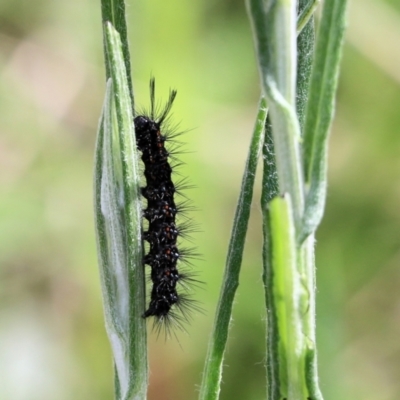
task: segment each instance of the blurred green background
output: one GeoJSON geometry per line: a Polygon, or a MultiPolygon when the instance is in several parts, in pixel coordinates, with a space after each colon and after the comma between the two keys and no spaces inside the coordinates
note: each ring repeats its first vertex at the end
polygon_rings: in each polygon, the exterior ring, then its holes
{"type": "MultiPolygon", "coordinates": [[[[0,11],[0,400],[112,399],[112,359],[104,328],[93,224],[92,179],[94,141],[105,88],[101,29],[100,2],[1,0],[0,11]]],[[[318,340],[321,386],[327,400],[394,400],[400,398],[400,74],[400,1],[352,0],[330,151],[329,188],[325,218],[317,234],[318,300],[318,340]]],[[[183,137],[192,153],[181,156],[187,163],[180,172],[198,186],[190,194],[199,210],[193,216],[203,231],[195,235],[196,245],[204,257],[194,265],[207,285],[196,293],[206,312],[196,316],[187,333],[165,342],[150,336],[150,400],[183,400],[196,398],[220,284],[233,215],[260,91],[249,25],[242,0],[129,1],[127,5],[136,104],[148,105],[148,81],[152,73],[156,78],[160,96],[165,99],[169,86],[179,89],[174,117],[191,132],[183,137]]],[[[263,294],[261,276],[261,221],[259,184],[256,190],[225,365],[221,399],[261,399],[265,397],[265,354],[263,294]]]]}

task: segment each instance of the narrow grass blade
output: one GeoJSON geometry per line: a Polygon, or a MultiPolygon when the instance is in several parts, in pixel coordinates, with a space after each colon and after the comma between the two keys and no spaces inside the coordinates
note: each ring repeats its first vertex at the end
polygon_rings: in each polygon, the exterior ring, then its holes
{"type": "Polygon", "coordinates": [[[234,222],[228,252],[222,286],[216,312],[212,334],[210,338],[201,385],[199,399],[202,400],[214,400],[219,398],[220,386],[222,375],[222,366],[225,348],[228,336],[229,325],[235,293],[239,283],[239,276],[252,199],[255,176],[258,158],[261,152],[265,122],[267,113],[266,103],[264,99],[260,99],[259,109],[242,180],[241,190],[236,210],[234,222]]]}
{"type": "Polygon", "coordinates": [[[312,71],[309,96],[304,127],[304,161],[305,179],[307,190],[305,212],[300,239],[302,241],[317,228],[322,218],[325,204],[326,193],[327,151],[328,135],[334,112],[334,100],[337,84],[345,24],[345,15],[347,0],[333,0],[324,2],[316,46],[315,56],[312,71]]]}

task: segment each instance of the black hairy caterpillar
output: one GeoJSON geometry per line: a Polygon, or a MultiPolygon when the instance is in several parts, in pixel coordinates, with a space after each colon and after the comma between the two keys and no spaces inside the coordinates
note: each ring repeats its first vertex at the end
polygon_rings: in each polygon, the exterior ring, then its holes
{"type": "Polygon", "coordinates": [[[178,226],[176,219],[178,214],[189,209],[186,202],[180,205],[176,203],[176,195],[184,188],[189,188],[185,180],[177,185],[172,180],[172,169],[177,167],[170,164],[170,159],[174,159],[175,152],[166,150],[165,142],[171,142],[179,133],[173,133],[169,123],[169,115],[177,93],[175,90],[170,91],[168,99],[164,107],[157,107],[155,100],[155,81],[153,77],[150,81],[150,114],[140,113],[134,118],[137,146],[142,154],[146,184],[142,189],[142,195],[147,201],[147,206],[142,215],[148,222],[147,230],[143,231],[143,239],[149,243],[148,251],[144,258],[143,262],[150,266],[152,286],[148,309],[143,313],[144,318],[155,316],[155,323],[164,323],[167,328],[172,320],[181,326],[181,322],[188,319],[188,310],[197,304],[192,299],[188,299],[187,294],[178,293],[178,285],[185,287],[186,282],[197,282],[193,275],[187,271],[178,271],[178,262],[186,259],[195,254],[189,249],[183,250],[178,248],[178,238],[194,230],[190,219],[178,226]],[[182,312],[177,314],[176,310],[182,312]]]}

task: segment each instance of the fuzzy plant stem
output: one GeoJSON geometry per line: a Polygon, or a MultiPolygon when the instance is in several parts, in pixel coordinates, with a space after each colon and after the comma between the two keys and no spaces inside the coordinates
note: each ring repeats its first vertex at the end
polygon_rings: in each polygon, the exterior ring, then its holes
{"type": "MultiPolygon", "coordinates": [[[[263,151],[264,165],[268,164],[270,168],[268,193],[270,194],[268,201],[277,194],[277,179],[271,129],[267,130],[264,144],[264,135],[260,135],[260,122],[266,118],[266,100],[260,99],[257,122],[254,130],[242,183],[242,188],[237,206],[235,222],[231,237],[219,302],[218,302],[213,331],[210,339],[199,399],[218,399],[222,374],[222,363],[228,335],[229,324],[234,297],[238,284],[244,242],[243,229],[247,230],[247,223],[250,213],[251,199],[254,183],[254,176],[256,172],[256,165],[255,161],[258,157],[262,145],[263,151]],[[272,158],[268,158],[268,154],[273,154],[272,158]]],[[[298,22],[297,33],[301,32],[307,25],[312,15],[309,8],[299,15],[298,22]]]]}
{"type": "Polygon", "coordinates": [[[127,42],[124,3],[120,0],[102,0],[102,12],[104,27],[104,42],[107,84],[106,94],[96,142],[94,179],[96,230],[106,327],[113,353],[115,370],[115,400],[145,400],[147,395],[148,373],[146,324],[142,316],[145,306],[145,279],[142,258],[141,220],[142,220],[140,182],[133,115],[133,93],[130,75],[129,50],[127,42]]]}
{"type": "MultiPolygon", "coordinates": [[[[125,11],[125,0],[101,0],[102,20],[103,24],[110,22],[119,34],[121,42],[122,53],[126,71],[126,77],[128,82],[129,92],[133,103],[133,88],[131,74],[131,67],[129,46],[125,11]]],[[[106,72],[106,79],[111,78],[111,71],[109,63],[105,62],[106,72]]],[[[104,40],[104,46],[106,46],[106,42],[104,40]]],[[[106,48],[103,49],[106,53],[106,48]]]]}
{"type": "MultiPolygon", "coordinates": [[[[304,207],[304,193],[303,174],[300,147],[300,126],[296,113],[297,32],[297,1],[272,0],[267,4],[261,0],[248,0],[247,5],[253,29],[256,51],[258,58],[262,85],[270,110],[270,117],[278,186],[283,198],[277,197],[268,204],[271,195],[267,192],[268,188],[264,185],[262,200],[264,219],[264,282],[265,286],[268,318],[267,335],[267,359],[268,399],[275,400],[283,398],[298,400],[305,400],[307,395],[304,372],[305,350],[300,311],[300,300],[302,292],[298,262],[299,250],[296,241],[297,234],[300,230],[304,207]]],[[[264,174],[264,184],[268,181],[264,174]]]]}
{"type": "Polygon", "coordinates": [[[304,190],[302,168],[300,153],[300,129],[295,110],[296,82],[296,53],[297,27],[296,0],[272,0],[267,3],[262,0],[248,0],[247,5],[253,29],[256,49],[258,59],[263,91],[266,97],[269,108],[273,132],[279,187],[282,193],[288,193],[293,211],[293,219],[297,232],[300,228],[304,207],[304,190]]]}
{"type": "Polygon", "coordinates": [[[272,244],[270,230],[270,218],[268,206],[271,200],[277,196],[279,192],[272,132],[271,122],[268,117],[265,129],[265,139],[263,149],[263,171],[261,204],[262,210],[267,210],[263,215],[263,235],[264,239],[263,246],[263,281],[265,289],[265,297],[267,312],[266,362],[267,384],[267,396],[268,400],[279,398],[280,393],[279,370],[279,354],[278,350],[279,335],[277,318],[275,301],[272,290],[267,290],[273,281],[272,258],[272,244]]]}
{"type": "MultiPolygon", "coordinates": [[[[324,185],[321,171],[326,171],[326,155],[320,148],[326,149],[330,121],[324,125],[323,134],[309,131],[310,105],[314,103],[313,95],[321,102],[320,112],[326,107],[332,110],[335,88],[324,93],[311,83],[308,91],[309,81],[332,87],[332,78],[335,83],[343,33],[343,24],[345,1],[341,0],[326,1],[324,5],[311,77],[310,72],[311,61],[309,54],[313,52],[313,35],[311,21],[305,24],[301,21],[304,14],[313,8],[314,2],[298,1],[300,16],[297,22],[303,26],[303,30],[297,42],[297,56],[293,48],[292,33],[294,29],[292,21],[294,2],[279,0],[266,3],[261,0],[248,0],[249,12],[252,23],[262,82],[270,109],[271,125],[267,125],[267,131],[272,130],[270,151],[265,154],[265,159],[276,157],[276,162],[279,191],[284,197],[271,200],[270,186],[271,160],[264,162],[264,171],[262,205],[264,216],[264,279],[268,317],[267,348],[267,358],[268,400],[280,400],[284,398],[296,400],[322,400],[318,384],[315,337],[315,290],[314,233],[323,211],[315,208],[309,215],[307,209],[310,195],[307,172],[312,155],[317,158],[314,168],[319,172],[317,185],[324,185]],[[294,166],[300,176],[302,211],[299,222],[296,206],[296,188],[287,189],[295,180],[285,179],[294,166]],[[297,88],[296,108],[287,94],[291,92],[287,89],[288,82],[292,82],[296,60],[297,64],[297,88]],[[326,64],[320,60],[331,54],[328,70],[333,69],[336,75],[322,73],[326,64]],[[296,153],[289,148],[301,149],[300,134],[304,137],[305,152],[296,153]],[[333,42],[338,45],[329,47],[329,42],[333,42]],[[315,152],[306,149],[312,146],[315,152]],[[286,79],[282,78],[286,71],[286,79]],[[306,165],[305,173],[302,165],[306,165]],[[282,248],[286,256],[282,256],[282,248]]],[[[318,203],[322,208],[326,192],[319,191],[318,203]]],[[[314,111],[314,118],[323,117],[323,113],[318,116],[314,111]]]]}
{"type": "Polygon", "coordinates": [[[302,246],[300,262],[302,266],[304,283],[309,299],[303,302],[303,310],[305,310],[303,321],[303,331],[306,338],[307,349],[305,369],[307,389],[312,400],[318,400],[322,399],[318,383],[315,314],[315,274],[314,235],[323,215],[325,203],[327,182],[327,159],[328,137],[334,113],[334,101],[338,79],[345,24],[347,0],[337,0],[324,2],[316,46],[304,123],[304,153],[305,189],[306,194],[305,203],[305,211],[303,219],[302,230],[298,239],[302,246]]]}

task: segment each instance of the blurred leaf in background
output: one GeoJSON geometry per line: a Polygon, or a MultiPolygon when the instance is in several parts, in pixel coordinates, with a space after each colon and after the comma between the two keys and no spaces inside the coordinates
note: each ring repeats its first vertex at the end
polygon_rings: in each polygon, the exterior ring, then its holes
{"type": "MultiPolygon", "coordinates": [[[[0,372],[0,400],[112,399],[112,374],[111,355],[104,327],[94,236],[92,202],[92,167],[95,135],[105,89],[99,2],[88,2],[3,0],[0,4],[0,372]]],[[[327,212],[317,236],[318,297],[317,302],[321,384],[326,400],[345,399],[396,400],[400,395],[399,295],[400,275],[400,157],[400,60],[400,1],[354,0],[350,4],[348,42],[344,55],[335,124],[331,140],[327,212]]],[[[197,292],[207,313],[195,317],[186,334],[179,334],[179,342],[150,339],[150,399],[195,399],[219,289],[232,220],[259,95],[258,81],[250,29],[243,1],[127,1],[127,7],[135,92],[137,105],[148,105],[148,81],[152,73],[157,79],[159,97],[166,98],[170,86],[178,89],[174,120],[191,131],[183,137],[191,154],[182,154],[182,173],[198,186],[189,192],[199,210],[192,217],[201,224],[202,232],[195,235],[195,242],[204,259],[194,264],[206,286],[197,292]]],[[[261,215],[258,191],[255,195],[242,272],[223,378],[222,399],[261,399],[264,394],[264,319],[261,271],[261,215]]]]}

